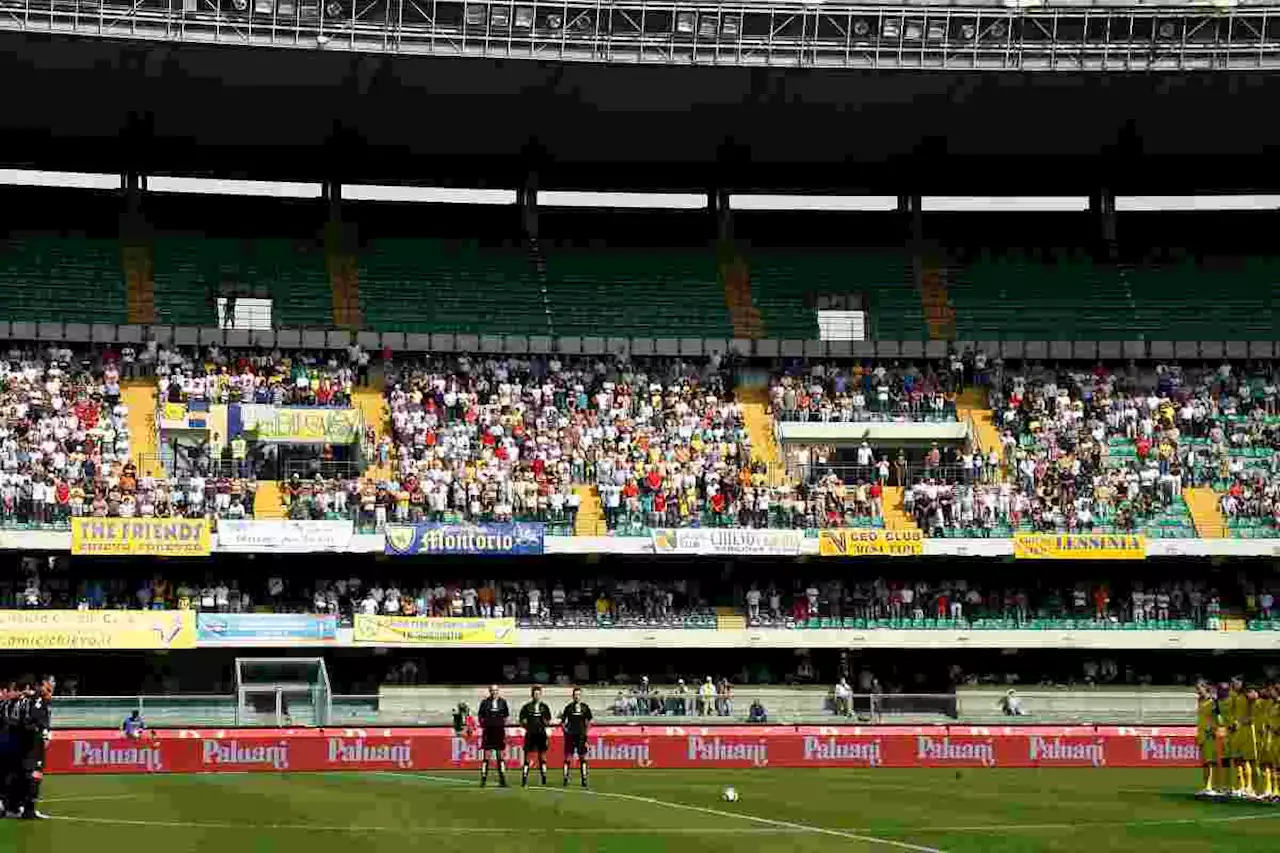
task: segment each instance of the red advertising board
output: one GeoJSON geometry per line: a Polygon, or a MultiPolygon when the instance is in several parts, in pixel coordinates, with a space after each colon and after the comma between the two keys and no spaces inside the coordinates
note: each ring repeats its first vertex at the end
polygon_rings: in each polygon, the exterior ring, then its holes
{"type": "MultiPolygon", "coordinates": [[[[1192,767],[1200,764],[1193,728],[920,726],[914,727],[696,727],[640,726],[594,728],[589,739],[589,758],[597,768],[909,767],[1192,767]]],[[[481,757],[477,739],[456,737],[447,729],[331,729],[172,730],[156,732],[141,741],[128,740],[118,731],[58,731],[48,748],[46,768],[49,773],[152,773],[477,769],[481,757]]],[[[509,731],[507,758],[510,767],[522,764],[521,736],[515,729],[509,731]]],[[[548,762],[561,763],[561,738],[553,738],[548,762]]]]}

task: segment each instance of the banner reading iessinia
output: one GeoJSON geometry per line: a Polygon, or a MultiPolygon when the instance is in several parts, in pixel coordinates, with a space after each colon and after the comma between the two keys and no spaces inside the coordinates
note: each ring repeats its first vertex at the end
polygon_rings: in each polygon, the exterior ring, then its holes
{"type": "Polygon", "coordinates": [[[860,529],[821,530],[819,540],[819,553],[823,556],[914,556],[923,554],[923,532],[918,530],[860,529]]]}
{"type": "Polygon", "coordinates": [[[682,554],[758,556],[795,556],[800,554],[804,533],[799,530],[777,530],[740,528],[710,529],[691,528],[687,529],[656,529],[652,531],[652,540],[655,552],[662,554],[682,554]]]}
{"type": "Polygon", "coordinates": [[[245,552],[306,553],[328,551],[344,551],[349,547],[353,533],[353,523],[348,521],[304,520],[221,520],[218,525],[217,542],[219,551],[245,552]]]}
{"type": "Polygon", "coordinates": [[[264,642],[277,643],[285,642],[302,644],[335,642],[337,637],[337,617],[329,614],[226,614],[200,613],[197,620],[198,641],[203,645],[252,645],[264,642]]]}
{"type": "Polygon", "coordinates": [[[1016,559],[1122,560],[1141,560],[1146,558],[1146,537],[1139,535],[1107,534],[1036,534],[1014,533],[1014,553],[1016,559]]]}
{"type": "Polygon", "coordinates": [[[78,517],[72,519],[71,554],[85,556],[148,556],[187,557],[208,556],[211,552],[210,520],[206,519],[160,519],[78,517]]]}
{"type": "Polygon", "coordinates": [[[404,617],[356,614],[354,622],[354,641],[358,644],[386,645],[391,644],[418,645],[513,645],[515,641],[515,620],[510,618],[460,618],[404,617]]]}
{"type": "Polygon", "coordinates": [[[414,525],[388,525],[385,529],[385,553],[395,555],[434,554],[500,555],[534,555],[544,553],[545,525],[541,523],[485,524],[470,525],[463,524],[423,523],[414,525]]]}
{"type": "Polygon", "coordinates": [[[0,611],[0,650],[145,650],[190,649],[196,647],[196,619],[193,611],[138,611],[106,610],[100,611],[23,610],[19,611],[0,611]]]}

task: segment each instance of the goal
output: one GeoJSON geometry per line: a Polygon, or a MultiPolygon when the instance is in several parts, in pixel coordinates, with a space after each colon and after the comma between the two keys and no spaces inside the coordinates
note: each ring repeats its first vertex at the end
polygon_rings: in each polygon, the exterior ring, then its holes
{"type": "Polygon", "coordinates": [[[235,723],[239,726],[324,726],[328,724],[332,706],[332,695],[326,666],[323,658],[237,658],[235,666],[237,703],[235,723]]]}

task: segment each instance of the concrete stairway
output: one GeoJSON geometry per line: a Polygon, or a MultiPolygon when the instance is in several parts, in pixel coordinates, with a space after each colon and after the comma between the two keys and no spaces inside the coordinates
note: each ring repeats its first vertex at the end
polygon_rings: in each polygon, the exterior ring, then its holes
{"type": "Polygon", "coordinates": [[[954,340],[956,336],[955,321],[955,311],[950,301],[945,278],[942,270],[935,267],[926,269],[922,273],[920,293],[923,310],[931,340],[954,340]]]}
{"type": "MultiPolygon", "coordinates": [[[[373,426],[377,433],[375,442],[380,441],[383,435],[389,432],[390,426],[382,384],[380,380],[369,386],[356,386],[352,391],[353,402],[362,412],[365,427],[373,426]]],[[[377,480],[390,479],[391,471],[376,464],[376,454],[371,454],[365,473],[367,477],[377,480]]]]}
{"type": "Polygon", "coordinates": [[[1003,448],[999,430],[995,424],[993,411],[988,408],[988,402],[984,390],[979,388],[970,388],[961,393],[957,399],[957,416],[961,422],[968,420],[974,425],[974,437],[980,450],[986,455],[994,448],[1003,461],[1003,448]]]}
{"type": "Polygon", "coordinates": [[[1226,534],[1226,524],[1221,512],[1217,493],[1210,487],[1185,488],[1182,493],[1184,501],[1192,517],[1197,536],[1201,538],[1224,538],[1226,534]]]}
{"type": "Polygon", "coordinates": [[[738,631],[745,630],[747,626],[745,616],[732,607],[715,607],[717,626],[717,630],[733,630],[738,631]]]}
{"type": "Polygon", "coordinates": [[[723,250],[719,265],[719,275],[735,337],[755,339],[764,337],[764,329],[761,314],[754,302],[751,288],[749,267],[744,259],[735,252],[723,250]]]}
{"type": "Polygon", "coordinates": [[[159,457],[157,414],[158,388],[155,380],[123,380],[121,384],[121,398],[128,409],[127,423],[129,428],[131,453],[135,462],[140,462],[138,472],[140,476],[167,477],[159,457]]]}
{"type": "Polygon", "coordinates": [[[607,528],[605,523],[601,501],[595,489],[588,485],[574,485],[574,492],[580,497],[580,503],[575,525],[574,534],[580,536],[598,536],[607,535],[607,528]]]}
{"type": "Polygon", "coordinates": [[[739,385],[736,390],[736,396],[743,409],[744,418],[751,444],[753,461],[766,463],[768,470],[768,480],[771,485],[780,485],[785,479],[785,466],[772,419],[768,413],[768,392],[766,388],[755,386],[739,385]]]}
{"type": "Polygon", "coordinates": [[[884,486],[882,497],[885,528],[892,530],[915,530],[919,529],[912,516],[907,513],[904,508],[904,500],[905,488],[896,486],[884,486]]]}
{"type": "Polygon", "coordinates": [[[254,511],[256,520],[282,519],[286,517],[286,512],[282,502],[282,492],[278,482],[263,480],[259,484],[255,499],[254,511]]]}

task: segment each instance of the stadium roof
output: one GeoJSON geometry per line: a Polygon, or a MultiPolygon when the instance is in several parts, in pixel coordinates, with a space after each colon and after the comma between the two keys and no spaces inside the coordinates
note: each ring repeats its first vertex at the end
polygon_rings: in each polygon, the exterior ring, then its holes
{"type": "Polygon", "coordinates": [[[1266,168],[1280,118],[1271,108],[1280,79],[1271,74],[1016,75],[746,68],[625,67],[475,59],[412,58],[81,40],[0,34],[0,76],[9,94],[0,116],[0,166],[111,172],[125,171],[252,178],[517,187],[534,167],[544,188],[824,190],[881,193],[1049,195],[1103,186],[1119,193],[1160,194],[1231,189],[1280,190],[1280,176],[1266,168]]]}

